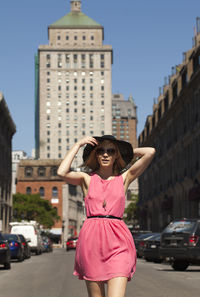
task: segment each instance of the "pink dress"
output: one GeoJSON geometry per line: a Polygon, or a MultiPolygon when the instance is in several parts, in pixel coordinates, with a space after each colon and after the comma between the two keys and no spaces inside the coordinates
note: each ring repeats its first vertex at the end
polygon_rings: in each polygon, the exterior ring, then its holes
{"type": "MultiPolygon", "coordinates": [[[[81,279],[96,281],[106,281],[112,278],[122,276],[127,277],[129,282],[135,271],[136,265],[136,252],[133,238],[129,230],[123,220],[104,218],[89,218],[86,219],[80,232],[76,250],[74,273],[73,274],[78,276],[81,279]]],[[[96,174],[92,174],[88,194],[85,198],[86,216],[103,215],[111,215],[119,217],[123,217],[123,213],[125,208],[125,195],[124,191],[123,178],[121,175],[117,176],[110,180],[103,180],[96,174]]]]}

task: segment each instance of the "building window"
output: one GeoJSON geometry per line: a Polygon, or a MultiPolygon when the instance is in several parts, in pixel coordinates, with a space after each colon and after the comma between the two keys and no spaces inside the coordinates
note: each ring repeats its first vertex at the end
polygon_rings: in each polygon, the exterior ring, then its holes
{"type": "Polygon", "coordinates": [[[85,54],[82,54],[81,57],[81,68],[85,68],[86,59],[84,58],[86,58],[85,54]]]}
{"type": "Polygon", "coordinates": [[[67,34],[66,36],[66,40],[69,40],[69,36],[67,34]]]}
{"type": "Polygon", "coordinates": [[[44,187],[40,187],[39,192],[40,196],[43,197],[45,196],[45,191],[44,187]]]}
{"type": "Polygon", "coordinates": [[[77,68],[78,64],[78,58],[77,54],[74,54],[73,57],[74,68],[77,68]]]}
{"type": "Polygon", "coordinates": [[[58,54],[58,65],[57,63],[58,68],[61,68],[62,66],[62,55],[60,54],[58,54]]]}
{"type": "Polygon", "coordinates": [[[32,177],[33,172],[33,168],[31,167],[25,167],[25,176],[28,177],[32,177]]]}
{"type": "Polygon", "coordinates": [[[51,64],[51,58],[50,54],[47,54],[46,57],[46,67],[49,68],[50,68],[51,64]]]}
{"type": "Polygon", "coordinates": [[[94,64],[94,56],[95,55],[91,54],[89,56],[89,67],[92,68],[93,68],[94,64]]]}
{"type": "Polygon", "coordinates": [[[58,197],[58,188],[57,187],[53,187],[52,190],[52,197],[58,197]]]}
{"type": "Polygon", "coordinates": [[[92,34],[91,39],[92,40],[94,40],[94,36],[92,34]]]}
{"type": "Polygon", "coordinates": [[[69,68],[70,66],[70,55],[68,54],[66,54],[65,57],[66,68],[69,68]]]}
{"type": "Polygon", "coordinates": [[[104,54],[101,54],[100,57],[100,64],[101,68],[104,68],[104,54]]]}
{"type": "Polygon", "coordinates": [[[78,40],[78,38],[75,34],[74,39],[74,40],[78,40]]]}
{"type": "Polygon", "coordinates": [[[32,191],[31,187],[27,187],[26,189],[26,193],[27,195],[31,195],[32,191]]]}
{"type": "Polygon", "coordinates": [[[86,40],[86,36],[84,34],[82,37],[82,40],[86,40]]]}
{"type": "Polygon", "coordinates": [[[42,177],[45,176],[46,171],[45,167],[39,167],[38,170],[38,176],[42,177]]]}

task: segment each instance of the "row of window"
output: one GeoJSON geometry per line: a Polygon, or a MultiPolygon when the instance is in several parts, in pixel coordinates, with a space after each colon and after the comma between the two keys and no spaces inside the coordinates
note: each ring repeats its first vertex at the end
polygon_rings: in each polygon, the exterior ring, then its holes
{"type": "MultiPolygon", "coordinates": [[[[79,93],[73,93],[75,94],[71,95],[68,93],[67,92],[65,97],[68,99],[77,99],[79,97],[78,94],[79,93]]],[[[49,100],[51,98],[51,94],[49,93],[47,93],[47,98],[45,99],[49,100]]],[[[82,93],[81,96],[81,98],[85,99],[86,98],[86,94],[84,93],[82,93]]],[[[105,97],[104,93],[100,93],[99,95],[101,98],[105,98],[105,97]]],[[[91,94],[87,95],[88,97],[93,98],[94,98],[93,93],[89,93],[91,94]]],[[[58,94],[58,99],[61,99],[63,97],[61,93],[58,94]]],[[[58,105],[60,104],[58,101],[58,105]]],[[[98,96],[95,97],[98,98],[98,96]]]]}
{"type": "MultiPolygon", "coordinates": [[[[77,78],[73,79],[72,78],[71,82],[69,78],[66,78],[65,80],[67,84],[72,83],[77,84],[79,83],[77,78]]],[[[88,79],[88,81],[91,85],[94,81],[93,78],[89,78],[91,79],[88,79]]],[[[86,79],[84,78],[82,78],[81,81],[82,84],[85,84],[86,83],[86,79]]],[[[62,82],[62,79],[60,78],[58,78],[57,82],[60,83],[62,82]]],[[[51,81],[51,79],[49,78],[47,78],[47,83],[50,83],[51,81]]],[[[101,84],[102,84],[104,83],[104,79],[100,79],[101,84]]],[[[55,78],[53,81],[55,82],[55,78]]]]}
{"type": "MultiPolygon", "coordinates": [[[[37,171],[37,175],[41,177],[47,176],[46,175],[46,167],[39,166],[41,167],[38,167],[37,171]]],[[[29,166],[25,167],[25,176],[28,177],[32,177],[33,175],[33,167],[29,166]]],[[[53,176],[57,176],[57,167],[55,166],[53,167],[51,167],[50,171],[50,175],[53,176]]]]}
{"type": "MultiPolygon", "coordinates": [[[[50,107],[51,106],[51,102],[50,101],[46,101],[46,106],[50,107]]],[[[86,105],[86,101],[85,100],[81,100],[83,101],[79,102],[80,103],[84,106],[86,105]]],[[[78,102],[76,99],[74,102],[73,100],[73,104],[75,105],[78,105],[78,102]]],[[[60,106],[62,105],[62,102],[60,101],[58,101],[57,105],[60,106]]],[[[70,103],[67,99],[66,104],[68,107],[70,104],[70,103]]],[[[93,101],[90,101],[90,105],[93,106],[93,101]]],[[[102,105],[104,105],[104,101],[102,99],[101,104],[102,105]]],[[[61,106],[59,110],[58,108],[58,112],[61,112],[61,106]]]]}
{"type": "MultiPolygon", "coordinates": [[[[56,187],[52,187],[51,193],[52,191],[52,197],[54,198],[58,198],[58,188],[56,187]]],[[[39,193],[41,197],[45,197],[45,189],[44,187],[40,187],[39,189],[39,193]]],[[[30,187],[26,187],[26,193],[27,195],[31,195],[32,193],[32,188],[30,187]]]]}
{"type": "MultiPolygon", "coordinates": [[[[82,68],[82,69],[87,67],[92,68],[94,67],[94,54],[84,55],[86,54],[79,54],[81,55],[73,54],[68,54],[62,55],[64,54],[58,54],[57,57],[57,67],[60,68],[69,68],[67,69],[71,68],[75,69],[79,67],[82,68]]],[[[52,55],[48,54],[46,56],[46,67],[49,68],[51,67],[51,56],[52,55]]],[[[104,54],[100,54],[100,68],[104,68],[105,67],[104,58],[104,54]]],[[[96,55],[95,57],[95,62],[96,60],[96,55]]]]}
{"type": "Polygon", "coordinates": [[[78,35],[72,35],[74,36],[65,35],[62,39],[61,35],[57,35],[57,40],[60,41],[63,39],[65,39],[67,41],[71,40],[78,41],[76,40],[80,39],[84,41],[86,41],[88,39],[92,41],[94,41],[95,37],[94,39],[94,35],[92,35],[88,37],[86,35],[82,35],[82,36],[78,38],[78,35]]]}

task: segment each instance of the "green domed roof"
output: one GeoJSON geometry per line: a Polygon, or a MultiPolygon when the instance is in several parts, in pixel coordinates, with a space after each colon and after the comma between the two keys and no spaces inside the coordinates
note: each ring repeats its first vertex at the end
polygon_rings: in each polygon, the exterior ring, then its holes
{"type": "Polygon", "coordinates": [[[102,28],[102,26],[86,15],[84,13],[80,12],[71,12],[69,13],[54,23],[49,26],[49,28],[102,28]]]}

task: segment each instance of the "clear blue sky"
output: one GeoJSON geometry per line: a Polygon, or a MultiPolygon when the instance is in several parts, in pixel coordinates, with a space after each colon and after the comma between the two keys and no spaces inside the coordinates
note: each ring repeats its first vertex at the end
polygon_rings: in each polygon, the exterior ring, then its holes
{"type": "MultiPolygon", "coordinates": [[[[138,108],[138,135],[143,129],[147,115],[152,114],[153,98],[158,97],[159,89],[164,83],[164,77],[171,74],[171,67],[182,62],[182,53],[192,47],[192,39],[197,16],[200,16],[200,0],[194,0],[142,0],[138,1],[130,0],[82,0],[82,11],[104,27],[105,37],[104,44],[112,45],[114,53],[114,62],[112,70],[113,93],[123,93],[126,99],[132,93],[138,108]]],[[[12,116],[17,128],[17,132],[13,139],[13,149],[26,151],[30,156],[34,143],[34,56],[40,44],[48,44],[47,27],[70,11],[70,0],[11,0],[1,1],[0,8],[0,89],[3,93],[12,116]]]]}

